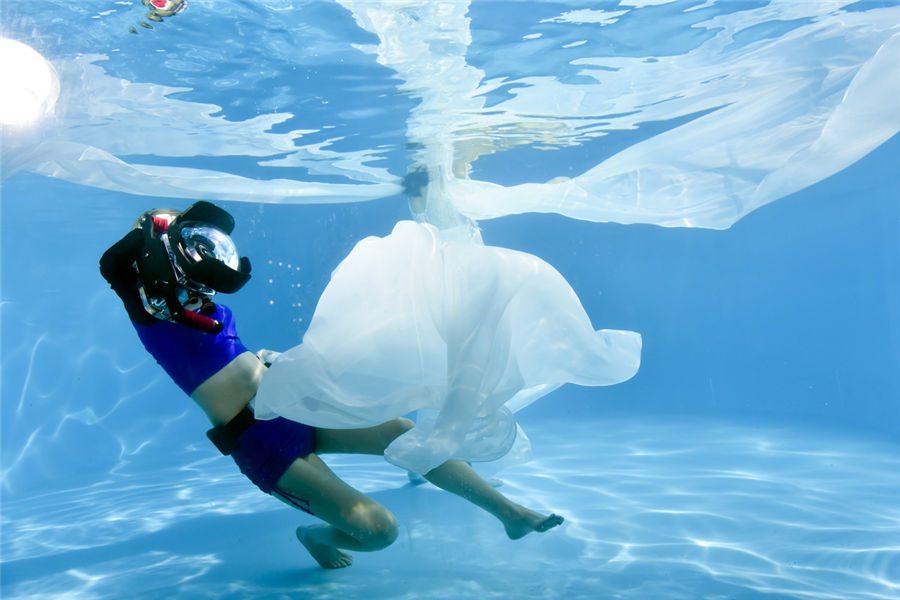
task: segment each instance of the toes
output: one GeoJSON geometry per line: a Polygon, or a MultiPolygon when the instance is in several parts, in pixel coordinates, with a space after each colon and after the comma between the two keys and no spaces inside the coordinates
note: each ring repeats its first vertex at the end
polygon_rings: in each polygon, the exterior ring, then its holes
{"type": "Polygon", "coordinates": [[[351,555],[341,552],[341,555],[326,565],[324,563],[322,566],[328,569],[336,569],[348,567],[353,564],[353,558],[351,555]]]}
{"type": "Polygon", "coordinates": [[[561,515],[552,514],[544,520],[536,527],[536,531],[543,532],[560,525],[564,522],[564,518],[561,515]]]}

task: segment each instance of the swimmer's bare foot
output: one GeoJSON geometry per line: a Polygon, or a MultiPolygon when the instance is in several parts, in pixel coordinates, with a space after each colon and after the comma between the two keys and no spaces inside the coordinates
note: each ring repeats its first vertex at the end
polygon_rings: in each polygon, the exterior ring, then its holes
{"type": "Polygon", "coordinates": [[[347,567],[351,565],[353,561],[352,556],[336,547],[326,544],[318,540],[318,533],[326,529],[328,525],[314,525],[310,526],[302,526],[297,528],[296,533],[297,538],[309,552],[312,557],[324,568],[329,569],[334,569],[347,567]]]}
{"type": "Polygon", "coordinates": [[[545,532],[560,525],[564,521],[564,517],[554,514],[547,516],[525,508],[520,506],[515,515],[503,520],[506,532],[510,539],[514,540],[519,539],[532,532],[545,532]]]}

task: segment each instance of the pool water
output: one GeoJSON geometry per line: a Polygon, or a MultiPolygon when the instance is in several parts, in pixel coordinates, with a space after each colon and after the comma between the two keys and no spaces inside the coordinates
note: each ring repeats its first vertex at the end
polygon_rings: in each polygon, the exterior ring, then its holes
{"type": "Polygon", "coordinates": [[[5,503],[8,562],[4,562],[5,593],[17,598],[73,597],[308,598],[599,597],[644,598],[890,598],[896,596],[898,462],[895,443],[834,430],[794,426],[738,423],[700,418],[597,418],[591,420],[547,419],[535,424],[525,418],[542,458],[503,473],[501,489],[514,499],[567,516],[563,531],[510,542],[492,517],[433,487],[411,485],[403,473],[374,458],[343,457],[328,461],[347,479],[393,510],[402,524],[398,542],[383,552],[357,556],[352,569],[323,572],[304,554],[291,533],[295,525],[314,521],[259,494],[217,460],[191,476],[177,468],[147,472],[137,481],[120,479],[5,503]]]}
{"type": "Polygon", "coordinates": [[[26,42],[50,60],[61,79],[56,111],[29,129],[4,128],[0,223],[0,360],[2,364],[0,595],[4,598],[363,598],[892,599],[900,596],[900,205],[897,44],[898,2],[727,2],[636,0],[601,2],[326,2],[192,0],[183,13],[128,32],[147,12],[138,2],[3,4],[1,36],[26,42]],[[595,327],[638,331],[644,340],[636,377],[611,387],[564,386],[515,414],[532,443],[533,459],[491,475],[499,488],[517,502],[566,516],[562,528],[512,542],[488,514],[374,457],[325,457],[338,474],[395,512],[401,525],[397,543],[382,552],[356,555],[352,568],[324,572],[294,539],[294,527],[316,521],[258,492],[205,440],[206,419],[143,351],[118,301],[97,272],[98,257],[148,207],[184,207],[202,197],[219,202],[236,217],[235,242],[254,262],[253,280],[229,302],[246,346],[283,350],[299,343],[333,270],[359,240],[414,217],[447,229],[477,227],[485,243],[537,255],[568,280],[595,327]],[[419,168],[429,174],[427,197],[405,196],[402,178],[419,168]]]}

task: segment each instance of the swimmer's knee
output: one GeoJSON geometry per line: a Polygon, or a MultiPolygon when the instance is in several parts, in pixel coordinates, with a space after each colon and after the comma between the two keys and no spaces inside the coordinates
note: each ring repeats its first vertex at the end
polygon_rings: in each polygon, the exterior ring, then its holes
{"type": "Polygon", "coordinates": [[[354,536],[363,546],[365,550],[379,550],[390,546],[398,536],[399,530],[397,521],[392,513],[380,505],[374,504],[356,509],[353,521],[356,526],[354,536]]]}
{"type": "Polygon", "coordinates": [[[394,543],[398,536],[399,530],[396,520],[392,518],[392,522],[386,522],[372,532],[371,534],[366,536],[365,543],[368,547],[374,550],[380,550],[386,548],[394,543]]]}
{"type": "Polygon", "coordinates": [[[371,527],[365,534],[365,539],[364,543],[369,547],[375,550],[379,550],[387,547],[394,543],[398,536],[399,530],[397,521],[393,514],[386,509],[379,506],[376,516],[371,521],[371,527]]]}

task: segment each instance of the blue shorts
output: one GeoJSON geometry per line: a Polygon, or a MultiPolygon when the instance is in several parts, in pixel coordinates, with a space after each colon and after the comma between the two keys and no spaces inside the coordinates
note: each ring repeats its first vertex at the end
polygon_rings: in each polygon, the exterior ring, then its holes
{"type": "Polygon", "coordinates": [[[270,494],[276,489],[278,481],[296,459],[307,455],[315,450],[315,431],[314,427],[279,417],[271,420],[257,420],[238,437],[240,448],[230,454],[244,475],[263,491],[270,494]]]}

